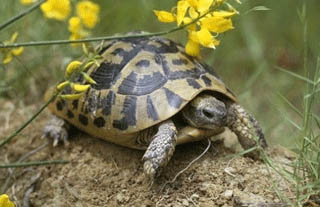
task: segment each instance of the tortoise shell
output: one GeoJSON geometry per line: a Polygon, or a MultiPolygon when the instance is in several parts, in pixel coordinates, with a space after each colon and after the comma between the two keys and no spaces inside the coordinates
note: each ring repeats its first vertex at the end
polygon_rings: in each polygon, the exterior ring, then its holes
{"type": "Polygon", "coordinates": [[[97,82],[78,100],[69,101],[58,99],[50,106],[51,111],[57,116],[66,120],[77,127],[90,134],[123,145],[131,145],[126,143],[131,136],[124,136],[135,134],[140,131],[148,128],[173,116],[181,110],[186,104],[196,96],[203,91],[214,91],[223,95],[233,101],[237,101],[234,95],[228,90],[223,82],[214,71],[211,67],[195,58],[187,55],[182,46],[168,39],[155,37],[151,38],[138,38],[105,42],[98,53],[102,56],[99,67],[95,66],[89,69],[88,74],[97,82]]]}

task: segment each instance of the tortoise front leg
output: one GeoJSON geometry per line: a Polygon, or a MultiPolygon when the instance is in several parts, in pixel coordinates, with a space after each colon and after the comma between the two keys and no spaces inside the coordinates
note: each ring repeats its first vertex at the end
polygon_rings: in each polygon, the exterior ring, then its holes
{"type": "Polygon", "coordinates": [[[145,153],[142,159],[144,162],[144,170],[145,174],[149,176],[152,179],[160,174],[162,168],[166,166],[172,156],[174,152],[177,140],[177,130],[172,120],[168,120],[159,124],[158,131],[154,136],[145,153]]]}
{"type": "MultiPolygon", "coordinates": [[[[258,123],[254,118],[254,117],[247,113],[244,108],[237,104],[234,103],[229,106],[228,110],[227,121],[228,128],[230,128],[237,136],[240,143],[244,149],[248,149],[253,147],[257,144],[265,148],[267,145],[264,135],[261,128],[258,123]]],[[[249,153],[248,154],[249,156],[254,158],[258,158],[259,154],[260,153],[256,150],[249,153]]]]}

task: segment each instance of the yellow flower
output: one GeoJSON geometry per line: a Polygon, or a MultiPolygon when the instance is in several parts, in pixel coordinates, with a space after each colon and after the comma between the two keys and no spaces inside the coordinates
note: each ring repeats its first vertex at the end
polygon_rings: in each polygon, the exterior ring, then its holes
{"type": "Polygon", "coordinates": [[[13,202],[9,200],[9,199],[8,195],[4,194],[0,195],[0,207],[13,207],[15,206],[13,202]]]}
{"type": "Polygon", "coordinates": [[[24,5],[29,5],[35,2],[35,0],[20,0],[20,3],[24,5]]]}
{"type": "MultiPolygon", "coordinates": [[[[82,39],[90,34],[86,31],[83,27],[81,23],[81,19],[78,17],[71,17],[69,20],[69,25],[68,29],[71,33],[70,37],[68,38],[71,40],[75,40],[82,39]]],[[[73,43],[70,45],[75,46],[79,46],[79,43],[73,43]]]]}
{"type": "Polygon", "coordinates": [[[80,32],[82,29],[81,21],[79,17],[71,17],[69,20],[69,26],[68,28],[71,33],[80,33],[80,32]]]}
{"type": "Polygon", "coordinates": [[[73,61],[69,63],[65,71],[65,78],[68,79],[70,78],[73,73],[79,71],[80,67],[82,64],[82,62],[78,61],[73,61]]]}
{"type": "Polygon", "coordinates": [[[54,19],[62,21],[66,19],[69,15],[71,10],[70,4],[70,0],[47,0],[45,3],[41,4],[41,9],[45,16],[45,17],[54,19]]]}
{"type": "MultiPolygon", "coordinates": [[[[219,45],[219,41],[215,37],[219,34],[227,31],[233,28],[231,17],[238,13],[231,5],[226,2],[228,0],[178,0],[177,5],[171,12],[154,10],[155,15],[157,16],[159,21],[164,22],[172,22],[176,21],[178,26],[182,25],[189,24],[194,21],[201,16],[199,20],[193,24],[186,27],[188,34],[188,41],[185,49],[187,54],[194,56],[199,55],[200,49],[199,45],[210,48],[215,48],[215,46],[219,45]],[[221,10],[216,10],[222,4],[226,4],[229,11],[221,10]]],[[[240,0],[235,0],[238,2],[240,0]]]]}
{"type": "MultiPolygon", "coordinates": [[[[8,48],[0,49],[0,51],[3,55],[4,59],[3,57],[2,63],[4,64],[7,64],[11,62],[13,58],[13,56],[17,56],[21,55],[24,50],[24,48],[22,47],[18,47],[13,49],[8,48]]],[[[18,34],[16,31],[11,37],[9,41],[5,41],[4,44],[4,45],[8,44],[12,44],[15,43],[18,36],[18,34]]]]}
{"type": "Polygon", "coordinates": [[[94,3],[90,1],[85,0],[80,2],[76,5],[77,14],[80,18],[84,26],[91,29],[92,28],[96,25],[99,20],[99,13],[100,9],[99,5],[94,3]]]}

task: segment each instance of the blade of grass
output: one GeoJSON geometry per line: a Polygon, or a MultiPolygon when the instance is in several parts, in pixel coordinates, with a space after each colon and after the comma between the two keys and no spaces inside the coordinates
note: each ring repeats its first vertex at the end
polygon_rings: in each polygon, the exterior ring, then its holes
{"type": "Polygon", "coordinates": [[[311,84],[314,85],[315,85],[315,82],[305,77],[300,75],[287,70],[278,66],[274,66],[275,68],[292,76],[296,78],[311,84]]]}
{"type": "Polygon", "coordinates": [[[290,101],[285,97],[279,93],[276,93],[282,100],[290,106],[290,108],[294,110],[300,117],[303,117],[303,115],[290,101]]]}
{"type": "Polygon", "coordinates": [[[16,163],[4,164],[0,164],[0,168],[13,168],[22,167],[39,166],[45,165],[58,164],[65,164],[69,162],[70,161],[62,160],[53,160],[49,161],[36,161],[32,162],[16,163]]]}

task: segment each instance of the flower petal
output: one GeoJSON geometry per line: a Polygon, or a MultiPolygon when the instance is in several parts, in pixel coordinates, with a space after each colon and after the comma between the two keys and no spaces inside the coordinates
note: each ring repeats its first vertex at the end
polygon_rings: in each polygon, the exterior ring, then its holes
{"type": "Polygon", "coordinates": [[[69,63],[65,71],[65,78],[68,79],[70,78],[71,74],[78,70],[82,64],[82,62],[78,61],[71,61],[73,62],[69,63]]]}
{"type": "Polygon", "coordinates": [[[14,32],[11,37],[9,41],[11,43],[17,42],[16,41],[16,40],[18,36],[18,32],[14,32]]]}
{"type": "Polygon", "coordinates": [[[4,194],[0,195],[0,206],[3,207],[14,207],[14,203],[11,201],[9,199],[8,195],[4,194]]]}
{"type": "Polygon", "coordinates": [[[220,10],[222,11],[217,11],[213,12],[213,16],[220,17],[230,17],[235,15],[236,14],[238,13],[235,11],[228,11],[220,10]]]}
{"type": "Polygon", "coordinates": [[[188,41],[185,47],[185,51],[188,55],[193,56],[198,56],[200,52],[200,48],[199,43],[192,41],[194,40],[188,39],[188,41]]]}
{"type": "Polygon", "coordinates": [[[199,43],[203,46],[208,47],[211,45],[212,40],[212,36],[210,32],[207,30],[209,29],[201,28],[201,30],[197,32],[197,35],[199,43]]]}
{"type": "Polygon", "coordinates": [[[202,46],[210,48],[215,48],[215,46],[219,44],[219,41],[214,38],[211,34],[208,29],[204,28],[201,28],[201,30],[197,32],[198,41],[202,46]]]}
{"type": "Polygon", "coordinates": [[[195,19],[199,17],[199,13],[192,7],[190,8],[189,9],[189,16],[193,19],[195,19]]]}
{"type": "Polygon", "coordinates": [[[40,7],[45,16],[45,17],[54,19],[62,21],[66,19],[69,15],[71,10],[70,0],[47,0],[45,3],[41,4],[41,6],[40,7]]]}
{"type": "Polygon", "coordinates": [[[77,10],[77,14],[80,18],[85,27],[92,29],[96,25],[99,20],[99,13],[100,9],[99,5],[90,1],[80,1],[76,6],[77,10]]]}
{"type": "Polygon", "coordinates": [[[229,30],[234,28],[232,24],[232,23],[231,19],[226,18],[219,16],[211,16],[213,17],[204,18],[201,22],[202,26],[212,32],[218,33],[222,33],[229,30]]]}
{"type": "Polygon", "coordinates": [[[11,51],[10,53],[9,51],[6,55],[7,56],[3,59],[2,63],[4,64],[7,64],[11,62],[13,58],[11,51]]]}
{"type": "Polygon", "coordinates": [[[179,2],[178,0],[177,7],[177,24],[179,27],[181,23],[182,23],[188,8],[190,7],[189,3],[188,2],[184,0],[180,0],[179,2]]]}
{"type": "Polygon", "coordinates": [[[187,1],[190,5],[192,7],[195,9],[197,9],[197,8],[199,4],[198,0],[187,0],[187,1]]]}
{"type": "Polygon", "coordinates": [[[169,12],[165,11],[163,11],[153,10],[155,15],[156,15],[159,21],[162,22],[168,23],[176,21],[175,15],[174,17],[173,14],[169,12]]]}
{"type": "Polygon", "coordinates": [[[24,47],[17,47],[19,48],[12,49],[12,54],[16,56],[17,56],[21,55],[24,50],[24,47]]]}
{"type": "Polygon", "coordinates": [[[198,11],[202,14],[203,14],[209,10],[211,5],[212,5],[213,1],[214,0],[199,0],[198,11]]]}
{"type": "Polygon", "coordinates": [[[81,21],[79,17],[73,16],[75,17],[71,17],[69,20],[69,25],[68,30],[73,33],[80,33],[78,32],[82,29],[81,26],[81,21]]]}
{"type": "MultiPolygon", "coordinates": [[[[197,27],[196,23],[194,23],[192,24],[188,26],[187,25],[187,30],[191,31],[195,31],[197,27]]],[[[192,18],[186,17],[183,19],[183,23],[186,24],[188,24],[192,22],[194,20],[190,19],[192,18]]]]}
{"type": "Polygon", "coordinates": [[[83,84],[72,83],[71,85],[72,89],[76,91],[77,92],[83,92],[87,91],[90,87],[92,85],[88,84],[82,85],[83,84]]]}

